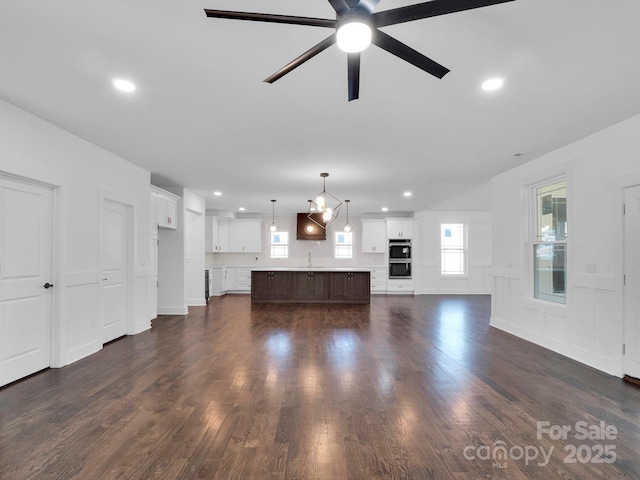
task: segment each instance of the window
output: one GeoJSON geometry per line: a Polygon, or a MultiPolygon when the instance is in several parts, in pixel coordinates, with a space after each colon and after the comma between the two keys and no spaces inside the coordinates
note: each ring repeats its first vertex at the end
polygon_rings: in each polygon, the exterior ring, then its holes
{"type": "Polygon", "coordinates": [[[441,275],[466,275],[466,230],[464,224],[457,223],[455,224],[441,224],[441,275]]]}
{"type": "Polygon", "coordinates": [[[335,239],[334,254],[335,258],[345,258],[349,259],[353,257],[353,232],[335,232],[335,239]]]}
{"type": "Polygon", "coordinates": [[[270,232],[270,254],[271,258],[288,258],[289,236],[289,232],[284,232],[279,231],[275,232],[270,232]]]}
{"type": "Polygon", "coordinates": [[[567,223],[567,189],[565,180],[534,187],[534,232],[532,241],[534,298],[565,304],[566,300],[565,284],[566,280],[567,223]]]}

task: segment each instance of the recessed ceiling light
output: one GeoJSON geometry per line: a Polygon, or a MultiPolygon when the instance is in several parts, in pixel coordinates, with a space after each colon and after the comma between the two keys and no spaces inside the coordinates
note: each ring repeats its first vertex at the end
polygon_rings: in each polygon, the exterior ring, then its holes
{"type": "Polygon", "coordinates": [[[221,196],[222,194],[222,192],[218,191],[214,191],[213,194],[215,196],[221,196]]]}
{"type": "Polygon", "coordinates": [[[482,85],[482,89],[486,91],[493,91],[499,89],[503,86],[504,81],[500,78],[491,78],[493,79],[486,80],[482,85]]]}
{"type": "Polygon", "coordinates": [[[412,196],[412,192],[408,191],[407,191],[403,193],[404,197],[408,197],[412,196]]]}
{"type": "Polygon", "coordinates": [[[136,86],[130,81],[123,79],[114,79],[113,82],[114,87],[123,92],[131,93],[132,92],[136,90],[136,86]]]}
{"type": "Polygon", "coordinates": [[[239,211],[245,211],[246,210],[245,207],[239,207],[239,211]]]}
{"type": "Polygon", "coordinates": [[[381,210],[382,211],[384,212],[388,211],[388,207],[382,207],[381,210]]]}

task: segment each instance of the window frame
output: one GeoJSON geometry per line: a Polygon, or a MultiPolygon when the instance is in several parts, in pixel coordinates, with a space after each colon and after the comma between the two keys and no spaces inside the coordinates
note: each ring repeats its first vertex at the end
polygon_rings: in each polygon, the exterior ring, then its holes
{"type": "Polygon", "coordinates": [[[468,277],[468,224],[465,222],[456,222],[450,221],[448,222],[443,222],[439,223],[440,262],[440,274],[441,278],[463,278],[468,277]],[[443,245],[443,237],[444,229],[446,225],[462,226],[462,247],[451,247],[443,245]],[[443,256],[446,251],[450,251],[461,252],[462,256],[462,272],[444,272],[444,265],[443,256]]]}
{"type": "Polygon", "coordinates": [[[269,230],[269,249],[270,259],[285,259],[289,258],[290,242],[290,232],[286,231],[279,231],[273,232],[269,230]],[[287,243],[273,243],[274,236],[279,234],[286,234],[287,238],[287,243]],[[280,256],[274,256],[274,248],[283,248],[285,254],[280,256]]]}
{"type": "MultiPolygon", "coordinates": [[[[569,254],[570,227],[569,198],[570,189],[568,176],[565,174],[544,180],[530,186],[530,197],[531,205],[529,209],[530,216],[530,231],[528,240],[529,246],[527,254],[529,261],[530,273],[529,277],[530,283],[529,296],[532,301],[539,302],[558,307],[566,307],[568,300],[569,254]],[[541,233],[538,197],[539,190],[545,187],[549,187],[564,182],[565,196],[565,216],[564,239],[544,239],[541,233]],[[536,259],[541,247],[548,247],[552,253],[551,262],[556,251],[562,251],[564,272],[563,283],[564,292],[560,295],[555,295],[555,291],[551,293],[540,292],[538,276],[540,269],[536,267],[536,259]]],[[[552,286],[554,280],[552,275],[552,286]]]]}
{"type": "Polygon", "coordinates": [[[342,260],[348,260],[354,258],[354,243],[355,243],[353,230],[346,232],[338,230],[334,232],[333,237],[333,254],[335,259],[342,260]],[[338,243],[338,235],[346,235],[350,237],[350,243],[338,243]],[[349,256],[338,256],[338,249],[342,247],[348,247],[349,256]]]}

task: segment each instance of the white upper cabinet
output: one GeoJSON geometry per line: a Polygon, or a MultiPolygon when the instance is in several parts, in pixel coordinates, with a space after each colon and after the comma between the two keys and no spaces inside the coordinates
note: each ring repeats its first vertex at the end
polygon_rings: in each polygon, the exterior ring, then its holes
{"type": "Polygon", "coordinates": [[[178,203],[177,198],[168,192],[164,193],[158,189],[151,192],[151,209],[152,207],[151,215],[152,219],[155,213],[155,222],[158,228],[164,228],[177,229],[177,217],[178,203]],[[155,202],[155,211],[153,209],[155,202]]]}
{"type": "Polygon", "coordinates": [[[261,253],[261,229],[262,221],[258,219],[246,219],[235,220],[224,218],[219,218],[212,216],[207,216],[205,226],[205,252],[223,253],[227,252],[236,253],[261,253]]]}
{"type": "Polygon", "coordinates": [[[258,219],[254,220],[234,220],[229,223],[229,251],[236,253],[260,253],[262,244],[261,240],[262,236],[262,221],[258,219]]]}
{"type": "Polygon", "coordinates": [[[386,226],[384,220],[374,219],[376,220],[362,220],[362,253],[386,253],[386,226]]]}
{"type": "Polygon", "coordinates": [[[229,252],[230,250],[229,246],[230,226],[230,221],[226,219],[218,219],[218,248],[217,252],[222,253],[229,252]]]}
{"type": "Polygon", "coordinates": [[[219,225],[218,218],[214,216],[205,216],[205,252],[221,252],[221,247],[219,239],[219,225]]]}
{"type": "Polygon", "coordinates": [[[158,194],[154,192],[151,192],[150,197],[150,208],[149,221],[150,219],[149,232],[157,234],[158,225],[156,216],[157,208],[157,198],[158,194]]]}
{"type": "Polygon", "coordinates": [[[387,219],[387,238],[392,239],[411,239],[413,236],[413,225],[414,227],[413,219],[387,219]]]}

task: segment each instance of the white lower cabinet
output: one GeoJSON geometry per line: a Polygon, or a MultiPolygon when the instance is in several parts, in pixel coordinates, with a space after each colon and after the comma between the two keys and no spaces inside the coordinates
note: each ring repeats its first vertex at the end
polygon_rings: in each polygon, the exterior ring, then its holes
{"type": "Polygon", "coordinates": [[[235,286],[236,282],[235,279],[236,269],[231,267],[224,267],[222,270],[222,291],[226,292],[235,290],[235,286]]]}
{"type": "Polygon", "coordinates": [[[222,292],[222,267],[209,267],[209,296],[220,296],[222,292]]]}
{"type": "Polygon", "coordinates": [[[221,285],[222,283],[221,293],[251,293],[251,268],[247,267],[221,267],[220,269],[221,285]]]}
{"type": "Polygon", "coordinates": [[[247,268],[236,268],[236,279],[235,290],[241,292],[251,292],[251,269],[247,268]]]}
{"type": "Polygon", "coordinates": [[[387,292],[391,294],[400,294],[404,293],[409,294],[414,294],[414,283],[412,279],[404,279],[400,280],[392,279],[388,279],[387,284],[387,292]]]}
{"type": "Polygon", "coordinates": [[[382,294],[386,293],[387,287],[387,268],[383,267],[378,268],[371,268],[370,277],[370,289],[372,294],[382,294]]]}

